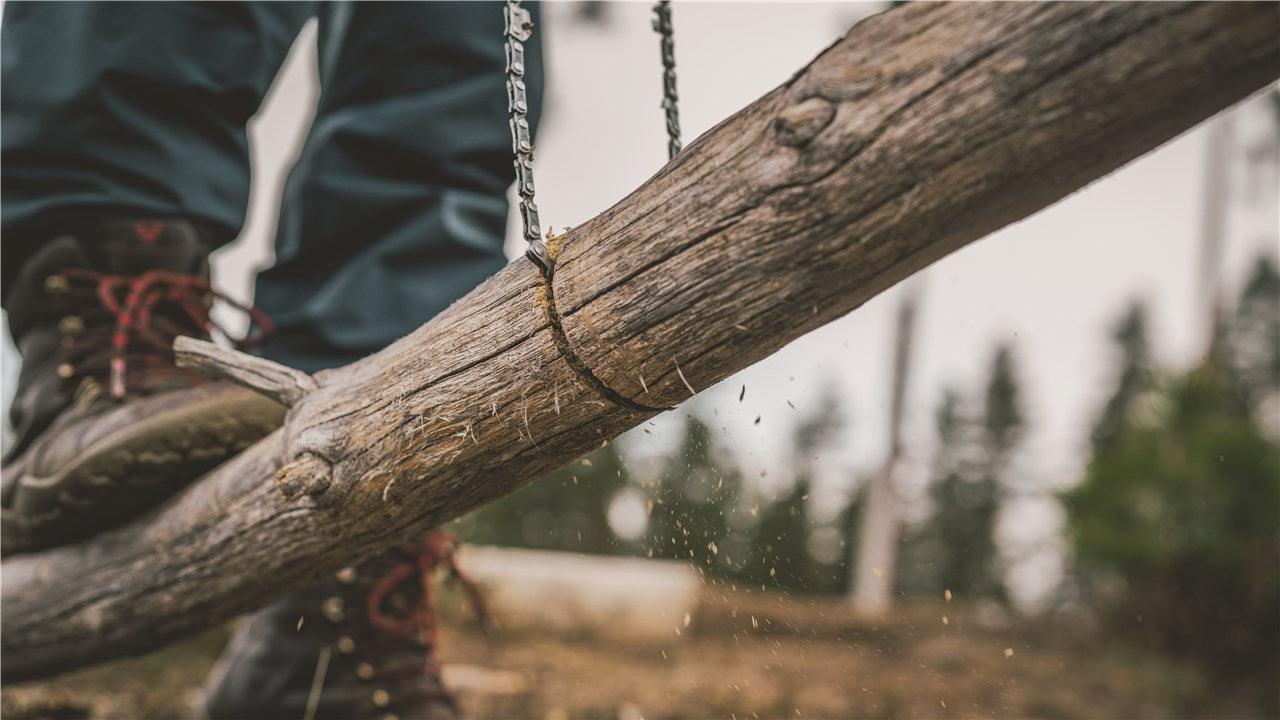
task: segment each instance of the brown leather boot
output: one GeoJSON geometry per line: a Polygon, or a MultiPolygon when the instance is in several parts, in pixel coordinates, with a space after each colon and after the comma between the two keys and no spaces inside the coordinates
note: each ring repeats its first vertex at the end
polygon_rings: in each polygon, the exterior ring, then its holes
{"type": "Polygon", "coordinates": [[[430,580],[437,569],[446,569],[465,585],[483,622],[487,619],[478,589],[453,563],[454,539],[447,531],[435,530],[419,542],[393,548],[357,566],[343,570],[323,584],[288,597],[245,621],[231,642],[214,671],[205,695],[204,712],[213,719],[272,718],[442,720],[459,716],[458,706],[442,684],[430,580]]]}
{"type": "MultiPolygon", "coordinates": [[[[78,234],[54,238],[27,262],[6,299],[10,329],[24,362],[10,415],[18,437],[5,462],[0,497],[0,554],[28,551],[76,540],[125,521],[276,428],[283,420],[284,408],[258,394],[175,367],[171,342],[181,334],[209,340],[216,327],[208,313],[216,294],[209,285],[208,247],[193,224],[178,220],[110,220],[78,234]]],[[[246,307],[262,333],[268,322],[246,307]]]]}

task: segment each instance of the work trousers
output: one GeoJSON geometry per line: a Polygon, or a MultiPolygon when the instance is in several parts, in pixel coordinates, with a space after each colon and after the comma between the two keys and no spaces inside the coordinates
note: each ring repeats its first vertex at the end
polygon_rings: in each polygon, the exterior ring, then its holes
{"type": "MultiPolygon", "coordinates": [[[[255,304],[273,318],[279,334],[263,355],[308,372],[339,365],[376,351],[422,324],[505,264],[502,247],[508,207],[505,192],[513,179],[511,140],[507,119],[502,3],[256,2],[75,3],[5,2],[2,32],[3,70],[0,129],[0,212],[4,281],[11,282],[27,256],[73,218],[119,215],[180,216],[212,229],[215,242],[235,239],[244,222],[251,185],[246,123],[258,108],[301,27],[311,17],[318,18],[319,98],[316,117],[284,189],[275,241],[275,264],[256,278],[255,304]]],[[[526,46],[531,120],[536,123],[542,96],[541,50],[536,35],[526,46]]]]}

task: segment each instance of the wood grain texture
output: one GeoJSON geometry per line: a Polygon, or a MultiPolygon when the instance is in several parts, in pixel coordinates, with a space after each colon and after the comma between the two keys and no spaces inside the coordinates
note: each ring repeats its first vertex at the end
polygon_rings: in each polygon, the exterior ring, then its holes
{"type": "Polygon", "coordinates": [[[531,262],[517,260],[421,329],[371,358],[314,376],[319,387],[296,399],[284,428],[213,472],[149,516],[88,543],[3,562],[3,679],[30,678],[150,648],[255,607],[400,539],[503,496],[648,418],[655,408],[669,407],[846,313],[928,263],[1070,194],[1280,76],[1279,6],[1272,4],[919,4],[900,7],[862,22],[786,83],[707,132],[639,189],[555,243],[557,266],[550,289],[531,262]],[[623,401],[612,399],[582,373],[583,367],[623,401]]]}

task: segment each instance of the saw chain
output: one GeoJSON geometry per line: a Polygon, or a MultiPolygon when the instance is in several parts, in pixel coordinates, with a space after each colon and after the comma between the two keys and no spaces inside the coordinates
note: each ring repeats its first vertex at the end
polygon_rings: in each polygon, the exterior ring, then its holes
{"type": "MultiPolygon", "coordinates": [[[[541,234],[533,174],[533,156],[534,148],[528,117],[527,89],[524,78],[526,67],[523,43],[532,36],[533,25],[530,13],[521,6],[521,0],[506,0],[504,11],[505,28],[504,32],[509,122],[512,136],[515,174],[523,236],[528,244],[527,256],[536,263],[545,275],[550,276],[554,261],[541,234]]],[[[653,28],[661,37],[660,49],[663,68],[663,102],[668,140],[669,158],[673,158],[682,149],[678,116],[673,33],[669,0],[661,0],[653,5],[653,28]]]]}

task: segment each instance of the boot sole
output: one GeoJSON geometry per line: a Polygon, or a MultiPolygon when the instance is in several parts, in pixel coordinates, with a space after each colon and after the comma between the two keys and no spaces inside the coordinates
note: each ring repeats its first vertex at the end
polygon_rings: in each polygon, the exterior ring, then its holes
{"type": "MultiPolygon", "coordinates": [[[[36,550],[80,540],[128,521],[279,427],[286,412],[282,406],[251,391],[229,385],[175,407],[158,411],[104,435],[64,465],[47,474],[22,472],[11,495],[12,505],[0,512],[0,555],[36,550]]],[[[78,421],[82,423],[111,422],[110,414],[78,421]]]]}

